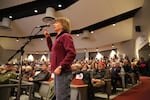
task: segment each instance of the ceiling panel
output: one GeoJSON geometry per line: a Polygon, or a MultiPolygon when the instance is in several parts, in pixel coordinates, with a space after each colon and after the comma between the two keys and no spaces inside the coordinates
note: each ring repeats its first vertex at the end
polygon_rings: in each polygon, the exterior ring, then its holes
{"type": "MultiPolygon", "coordinates": [[[[119,15],[137,8],[142,6],[144,1],[145,0],[79,0],[67,8],[57,11],[56,14],[58,16],[63,16],[67,17],[71,20],[72,24],[72,29],[74,30],[78,30],[92,25],[96,23],[99,23],[103,21],[119,15]]],[[[76,48],[92,48],[99,47],[110,44],[128,40],[132,38],[133,26],[133,19],[132,18],[116,23],[116,24],[115,28],[111,25],[95,30],[91,40],[84,40],[80,37],[75,36],[77,35],[73,35],[73,40],[74,38],[76,48]]],[[[34,16],[30,16],[14,20],[11,23],[11,29],[9,30],[0,29],[0,36],[27,36],[31,35],[31,32],[35,26],[40,25],[42,25],[47,24],[42,21],[43,16],[44,17],[45,17],[45,13],[41,14],[35,15],[34,16]]],[[[27,51],[37,51],[48,50],[45,40],[41,41],[40,39],[36,39],[32,41],[31,42],[26,48],[27,51]]],[[[0,37],[0,44],[3,48],[16,50],[25,42],[22,42],[16,43],[15,39],[3,38],[0,37]]],[[[29,2],[34,0],[9,0],[9,2],[6,0],[1,0],[0,3],[0,9],[5,8],[16,5],[29,2]]],[[[47,28],[51,33],[53,33],[52,24],[51,26],[47,28]]],[[[35,29],[32,35],[34,35],[40,29],[35,29]]],[[[42,30],[39,34],[43,34],[42,30]]],[[[54,36],[53,39],[55,38],[54,36]]]]}
{"type": "Polygon", "coordinates": [[[0,0],[0,9],[2,9],[14,6],[26,3],[31,2],[36,0],[8,0],[10,1],[6,0],[0,0]]]}

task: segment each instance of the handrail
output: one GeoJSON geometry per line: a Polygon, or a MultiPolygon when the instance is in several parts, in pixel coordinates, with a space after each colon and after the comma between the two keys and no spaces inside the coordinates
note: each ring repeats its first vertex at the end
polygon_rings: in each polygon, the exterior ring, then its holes
{"type": "MultiPolygon", "coordinates": [[[[35,84],[33,82],[23,81],[22,80],[22,85],[25,86],[29,86],[35,84]]],[[[15,79],[9,79],[10,82],[17,82],[18,84],[19,80],[15,79]]]]}
{"type": "MultiPolygon", "coordinates": [[[[0,84],[0,88],[9,88],[18,87],[19,81],[20,80],[14,79],[9,79],[10,82],[16,82],[13,84],[14,83],[4,84],[0,84]]],[[[29,87],[29,100],[32,100],[32,91],[34,83],[32,82],[22,81],[21,84],[22,87],[27,86],[29,87]]],[[[18,91],[19,91],[19,90],[18,89],[18,91]]]]}

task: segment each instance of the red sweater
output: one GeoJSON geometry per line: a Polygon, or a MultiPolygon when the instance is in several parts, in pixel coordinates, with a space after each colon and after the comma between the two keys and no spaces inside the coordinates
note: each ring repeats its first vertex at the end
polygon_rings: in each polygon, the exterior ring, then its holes
{"type": "Polygon", "coordinates": [[[48,37],[47,40],[47,44],[49,49],[51,53],[50,60],[51,58],[51,71],[54,72],[54,70],[57,68],[55,67],[62,66],[62,72],[66,72],[71,71],[71,65],[74,59],[75,59],[76,53],[72,37],[71,38],[71,34],[67,33],[60,33],[60,34],[56,36],[56,39],[53,44],[52,41],[51,37],[48,37]]]}

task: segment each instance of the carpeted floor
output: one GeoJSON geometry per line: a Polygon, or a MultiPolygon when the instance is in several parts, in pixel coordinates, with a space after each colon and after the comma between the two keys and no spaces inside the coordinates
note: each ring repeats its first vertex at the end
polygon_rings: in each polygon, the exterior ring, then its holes
{"type": "Polygon", "coordinates": [[[113,99],[111,100],[150,100],[150,77],[146,77],[142,76],[141,78],[140,76],[140,79],[142,83],[139,85],[121,94],[113,99]]]}

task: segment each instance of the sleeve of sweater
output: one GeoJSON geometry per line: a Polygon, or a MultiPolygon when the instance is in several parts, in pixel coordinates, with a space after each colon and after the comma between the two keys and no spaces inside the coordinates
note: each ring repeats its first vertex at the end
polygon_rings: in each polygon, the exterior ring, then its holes
{"type": "Polygon", "coordinates": [[[49,51],[51,51],[52,45],[52,40],[50,36],[46,38],[48,49],[49,47],[49,51]]]}
{"type": "Polygon", "coordinates": [[[36,75],[33,79],[34,82],[41,81],[45,81],[49,79],[47,78],[51,75],[48,75],[51,73],[48,72],[46,72],[43,74],[44,73],[40,74],[40,72],[37,76],[36,75]]]}

